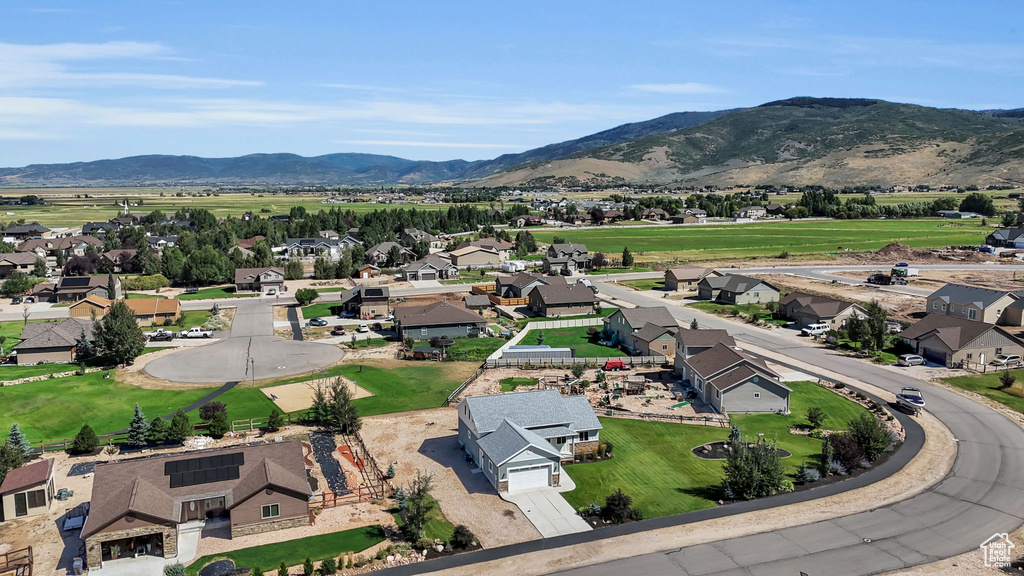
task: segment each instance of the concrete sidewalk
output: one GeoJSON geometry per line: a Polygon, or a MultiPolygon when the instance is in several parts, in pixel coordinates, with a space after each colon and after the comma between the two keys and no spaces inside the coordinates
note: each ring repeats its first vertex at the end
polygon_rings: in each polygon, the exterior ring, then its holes
{"type": "Polygon", "coordinates": [[[578,515],[571,505],[553,487],[545,487],[502,494],[502,498],[517,505],[524,514],[545,538],[588,531],[592,529],[590,525],[578,515]]]}

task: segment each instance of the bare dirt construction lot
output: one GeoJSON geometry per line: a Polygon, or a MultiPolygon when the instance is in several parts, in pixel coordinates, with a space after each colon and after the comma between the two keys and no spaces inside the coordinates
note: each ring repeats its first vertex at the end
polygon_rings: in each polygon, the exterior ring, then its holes
{"type": "Polygon", "coordinates": [[[503,501],[482,473],[472,474],[473,463],[467,462],[457,440],[457,411],[453,408],[437,408],[428,410],[363,418],[361,434],[368,448],[382,467],[395,462],[396,476],[393,481],[396,486],[405,486],[421,470],[433,475],[435,486],[431,493],[448,519],[455,524],[465,524],[478,538],[483,546],[490,548],[541,538],[540,534],[514,504],[503,501]]]}
{"type": "MultiPolygon", "coordinates": [[[[318,380],[310,380],[310,381],[274,386],[260,389],[265,395],[276,404],[279,409],[286,413],[307,409],[312,403],[314,394],[318,380]]],[[[357,399],[372,396],[371,392],[357,385],[343,376],[339,376],[352,393],[352,398],[357,399]]]]}
{"type": "MultiPolygon", "coordinates": [[[[797,291],[850,301],[866,303],[875,300],[890,312],[893,320],[911,322],[916,321],[912,314],[922,312],[925,304],[924,299],[918,296],[879,290],[865,286],[852,286],[807,278],[787,275],[767,275],[760,276],[770,283],[782,289],[790,291],[797,291]]],[[[839,273],[861,279],[866,278],[866,273],[839,273]]]]}

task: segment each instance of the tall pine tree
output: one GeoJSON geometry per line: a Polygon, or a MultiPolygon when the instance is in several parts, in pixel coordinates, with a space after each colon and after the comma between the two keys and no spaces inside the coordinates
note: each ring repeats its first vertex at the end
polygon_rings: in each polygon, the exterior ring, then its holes
{"type": "Polygon", "coordinates": [[[136,403],[134,409],[134,413],[129,426],[128,432],[127,443],[131,446],[144,446],[147,442],[147,436],[149,429],[149,424],[140,406],[136,403]]]}
{"type": "Polygon", "coordinates": [[[123,301],[116,301],[111,306],[107,314],[99,321],[94,330],[94,341],[101,354],[109,360],[117,364],[128,364],[142,353],[145,347],[145,339],[132,311],[123,301]]]}
{"type": "Polygon", "coordinates": [[[27,459],[31,451],[30,443],[24,433],[22,432],[18,423],[14,423],[12,426],[8,435],[6,443],[27,459]]]}

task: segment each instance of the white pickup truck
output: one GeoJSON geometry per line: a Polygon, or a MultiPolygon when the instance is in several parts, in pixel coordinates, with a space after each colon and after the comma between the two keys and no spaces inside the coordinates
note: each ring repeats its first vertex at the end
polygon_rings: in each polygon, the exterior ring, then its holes
{"type": "Polygon", "coordinates": [[[142,335],[149,341],[168,341],[172,340],[177,336],[175,332],[162,328],[158,328],[157,330],[150,332],[146,332],[142,335]]]}
{"type": "Polygon", "coordinates": [[[213,332],[209,330],[205,330],[200,327],[193,327],[189,329],[179,332],[178,335],[179,338],[209,338],[212,336],[213,332]]]}

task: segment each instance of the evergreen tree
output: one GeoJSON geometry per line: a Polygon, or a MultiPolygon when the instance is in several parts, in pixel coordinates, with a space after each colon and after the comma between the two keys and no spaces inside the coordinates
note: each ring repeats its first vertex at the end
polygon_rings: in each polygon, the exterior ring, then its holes
{"type": "Polygon", "coordinates": [[[310,411],[310,417],[313,423],[320,425],[324,425],[328,423],[331,417],[331,409],[328,397],[328,392],[322,385],[318,384],[314,390],[314,396],[310,411]]]}
{"type": "Polygon", "coordinates": [[[278,431],[283,425],[283,418],[281,412],[277,408],[273,408],[271,412],[268,419],[267,427],[269,431],[274,432],[278,431]]]}
{"type": "Polygon", "coordinates": [[[342,433],[349,434],[357,432],[361,428],[361,423],[356,406],[354,405],[351,392],[347,385],[339,378],[334,381],[331,387],[330,409],[332,418],[335,424],[342,433]]]}
{"type": "Polygon", "coordinates": [[[129,426],[127,440],[127,444],[131,446],[144,446],[147,442],[147,436],[149,425],[143,412],[138,403],[136,403],[134,409],[134,413],[129,426]]]}
{"type": "Polygon", "coordinates": [[[634,258],[628,247],[624,247],[622,254],[622,266],[628,268],[633,266],[634,262],[634,258]]]}
{"type": "Polygon", "coordinates": [[[210,436],[216,439],[222,438],[230,429],[230,424],[226,412],[216,412],[213,417],[208,423],[208,428],[207,430],[210,436]]]}
{"type": "Polygon", "coordinates": [[[94,331],[94,339],[101,354],[109,360],[117,364],[128,364],[141,354],[145,347],[145,339],[132,311],[123,301],[116,301],[111,305],[107,314],[98,322],[94,331]]]}
{"type": "Polygon", "coordinates": [[[699,329],[699,324],[697,318],[695,318],[697,317],[693,318],[690,324],[690,329],[699,329]]]}
{"type": "Polygon", "coordinates": [[[335,265],[327,258],[319,255],[314,262],[314,272],[313,277],[317,279],[331,279],[335,277],[335,265]]]}
{"type": "Polygon", "coordinates": [[[179,441],[184,439],[189,436],[192,436],[194,432],[192,423],[190,418],[183,410],[179,409],[174,415],[171,421],[167,436],[168,440],[179,441]]]}
{"type": "Polygon", "coordinates": [[[158,444],[164,442],[168,439],[169,429],[169,425],[168,421],[161,417],[156,417],[149,423],[149,427],[147,433],[147,440],[152,443],[158,444]]]}
{"type": "Polygon", "coordinates": [[[25,434],[22,432],[18,423],[13,423],[7,438],[6,443],[20,454],[25,460],[31,455],[31,446],[25,434]]]}
{"type": "Polygon", "coordinates": [[[286,279],[293,280],[301,279],[304,275],[304,270],[301,261],[293,259],[287,262],[284,269],[286,279]]]}
{"type": "Polygon", "coordinates": [[[95,356],[96,351],[92,341],[86,334],[83,328],[76,342],[75,350],[76,360],[80,361],[89,360],[95,356]]]}
{"type": "Polygon", "coordinates": [[[353,259],[351,250],[345,250],[340,259],[336,267],[335,273],[335,277],[339,279],[348,278],[352,276],[354,270],[353,259]]]}
{"type": "Polygon", "coordinates": [[[289,571],[288,567],[284,561],[282,561],[279,566],[277,574],[279,575],[277,576],[289,576],[289,571]]]}
{"type": "Polygon", "coordinates": [[[23,465],[27,459],[18,449],[7,443],[0,443],[0,483],[2,483],[4,478],[8,472],[23,465]]]}
{"type": "Polygon", "coordinates": [[[107,298],[112,300],[117,298],[116,283],[115,278],[113,274],[108,274],[107,287],[107,298]]]}
{"type": "Polygon", "coordinates": [[[45,278],[47,274],[47,269],[46,262],[41,259],[37,259],[33,266],[32,275],[39,278],[45,278]]]}
{"type": "Polygon", "coordinates": [[[98,446],[99,441],[97,436],[89,425],[84,424],[74,439],[71,449],[71,454],[85,454],[90,453],[95,450],[98,446]]]}

